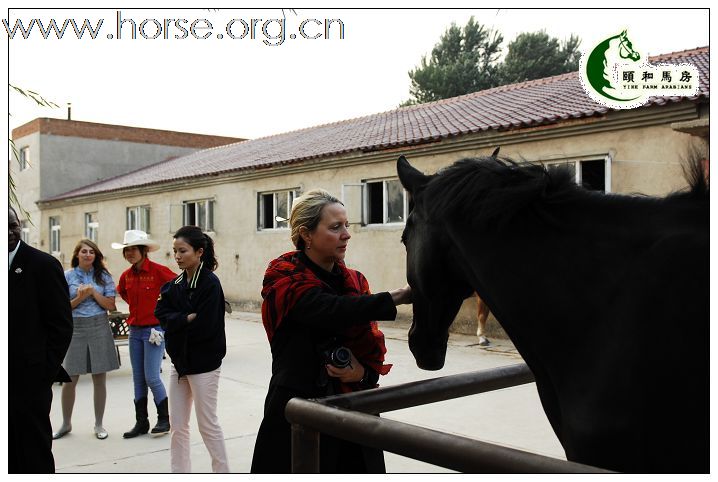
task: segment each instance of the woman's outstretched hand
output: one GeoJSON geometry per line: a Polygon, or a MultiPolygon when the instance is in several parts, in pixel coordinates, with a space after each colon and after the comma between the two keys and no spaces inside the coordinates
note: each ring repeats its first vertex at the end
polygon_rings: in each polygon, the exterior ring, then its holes
{"type": "Polygon", "coordinates": [[[391,295],[395,305],[408,304],[412,304],[412,291],[410,286],[406,285],[405,287],[394,290],[390,292],[390,296],[391,295]]]}

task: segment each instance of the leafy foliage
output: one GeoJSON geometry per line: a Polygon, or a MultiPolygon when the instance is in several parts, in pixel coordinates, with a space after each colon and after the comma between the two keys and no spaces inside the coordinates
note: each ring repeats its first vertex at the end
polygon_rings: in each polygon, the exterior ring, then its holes
{"type": "Polygon", "coordinates": [[[521,33],[508,45],[508,52],[501,67],[501,78],[502,84],[507,84],[542,78],[578,70],[579,66],[580,54],[579,50],[580,40],[577,36],[573,35],[567,40],[560,42],[557,38],[551,37],[544,31],[529,33],[521,33]]]}
{"type": "Polygon", "coordinates": [[[508,44],[508,52],[502,63],[498,60],[502,50],[503,37],[501,33],[485,27],[471,17],[463,28],[452,23],[433,48],[430,58],[423,56],[419,65],[408,73],[411,80],[410,99],[400,106],[419,104],[462,95],[502,85],[540,78],[578,70],[580,39],[574,35],[562,42],[543,31],[521,34],[508,44]]]}
{"type": "Polygon", "coordinates": [[[412,83],[410,90],[414,103],[424,103],[489,88],[495,84],[498,78],[498,69],[496,61],[500,53],[500,45],[503,40],[501,34],[485,27],[475,21],[473,15],[462,29],[454,23],[447,29],[433,49],[430,58],[422,57],[420,66],[409,72],[412,83]]]}

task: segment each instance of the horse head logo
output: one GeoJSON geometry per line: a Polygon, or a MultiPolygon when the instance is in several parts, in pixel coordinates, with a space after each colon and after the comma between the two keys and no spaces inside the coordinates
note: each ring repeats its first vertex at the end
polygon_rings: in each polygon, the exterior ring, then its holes
{"type": "Polygon", "coordinates": [[[641,97],[630,93],[623,92],[613,85],[613,67],[619,63],[626,63],[626,61],[637,62],[641,58],[639,53],[633,49],[632,43],[624,29],[620,34],[607,38],[591,51],[585,64],[585,78],[590,85],[597,94],[611,100],[618,102],[625,102],[632,101],[641,97]]]}

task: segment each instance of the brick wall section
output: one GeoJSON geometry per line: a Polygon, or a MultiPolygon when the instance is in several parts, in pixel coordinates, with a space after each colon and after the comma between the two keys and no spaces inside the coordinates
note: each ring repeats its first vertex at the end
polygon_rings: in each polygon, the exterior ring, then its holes
{"type": "Polygon", "coordinates": [[[173,146],[202,149],[220,146],[242,141],[246,139],[153,129],[95,123],[71,120],[47,118],[38,118],[12,130],[12,138],[15,140],[36,132],[41,134],[84,138],[104,140],[113,140],[173,146]]]}

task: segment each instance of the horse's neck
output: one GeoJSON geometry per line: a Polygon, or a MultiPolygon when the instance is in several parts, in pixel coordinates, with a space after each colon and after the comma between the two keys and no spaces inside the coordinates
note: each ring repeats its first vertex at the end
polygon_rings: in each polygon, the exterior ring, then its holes
{"type": "Polygon", "coordinates": [[[623,62],[620,56],[621,45],[621,41],[620,36],[609,38],[608,43],[608,49],[604,52],[604,56],[607,68],[617,63],[623,62]]]}

